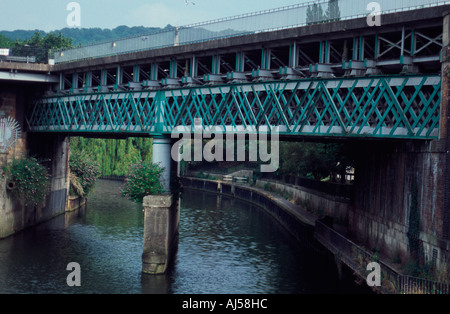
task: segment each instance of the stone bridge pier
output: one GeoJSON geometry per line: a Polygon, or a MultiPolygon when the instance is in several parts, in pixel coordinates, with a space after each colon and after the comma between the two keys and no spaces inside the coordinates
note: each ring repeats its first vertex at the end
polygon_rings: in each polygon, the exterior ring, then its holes
{"type": "Polygon", "coordinates": [[[160,179],[166,193],[162,195],[152,195],[145,197],[143,201],[144,213],[144,239],[142,259],[142,270],[143,274],[156,275],[164,274],[167,270],[178,247],[178,240],[180,212],[180,204],[178,192],[176,188],[177,172],[176,162],[172,158],[171,154],[172,146],[172,140],[167,137],[160,136],[153,138],[153,163],[159,164],[164,170],[160,179]]]}

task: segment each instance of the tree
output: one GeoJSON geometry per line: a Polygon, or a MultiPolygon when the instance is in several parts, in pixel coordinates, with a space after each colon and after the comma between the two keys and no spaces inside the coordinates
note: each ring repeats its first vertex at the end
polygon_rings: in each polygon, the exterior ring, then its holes
{"type": "Polygon", "coordinates": [[[323,12],[322,6],[319,4],[314,3],[312,6],[308,6],[306,23],[309,25],[312,24],[323,23],[326,17],[323,12]]]}
{"type": "Polygon", "coordinates": [[[0,35],[0,48],[11,48],[13,46],[14,42],[12,40],[1,34],[0,35]]]}
{"type": "Polygon", "coordinates": [[[124,184],[121,189],[121,195],[128,198],[134,202],[141,203],[144,197],[150,195],[156,195],[166,193],[161,182],[162,174],[165,169],[158,164],[155,164],[151,162],[145,162],[141,161],[131,165],[124,184]]]}
{"type": "Polygon", "coordinates": [[[339,21],[341,16],[339,6],[338,0],[329,0],[327,10],[325,14],[326,18],[327,21],[332,22],[339,21]]]}
{"type": "Polygon", "coordinates": [[[314,18],[313,13],[312,6],[308,6],[306,16],[306,21],[307,25],[309,25],[313,23],[314,18]]]}
{"type": "Polygon", "coordinates": [[[347,168],[352,166],[351,147],[343,144],[304,143],[281,142],[280,148],[281,174],[286,174],[312,178],[319,180],[329,177],[333,181],[337,174],[341,174],[341,178],[345,178],[345,172],[347,168]]]}
{"type": "Polygon", "coordinates": [[[12,45],[13,55],[18,56],[35,56],[38,63],[47,63],[49,50],[56,49],[67,49],[73,47],[73,40],[70,38],[64,37],[61,32],[57,33],[52,33],[46,34],[42,32],[36,32],[30,39],[21,42],[17,41],[12,45]]]}
{"type": "Polygon", "coordinates": [[[316,3],[312,5],[308,6],[306,14],[306,22],[308,25],[327,22],[332,22],[340,20],[340,15],[341,17],[338,0],[329,0],[327,9],[325,13],[324,13],[321,5],[316,3]]]}
{"type": "Polygon", "coordinates": [[[126,174],[131,164],[135,163],[141,160],[147,162],[152,160],[152,140],[148,138],[131,138],[127,140],[107,139],[96,139],[90,138],[72,137],[70,145],[72,151],[86,154],[92,156],[93,159],[100,164],[101,173],[105,176],[113,175],[122,176],[126,174]]]}

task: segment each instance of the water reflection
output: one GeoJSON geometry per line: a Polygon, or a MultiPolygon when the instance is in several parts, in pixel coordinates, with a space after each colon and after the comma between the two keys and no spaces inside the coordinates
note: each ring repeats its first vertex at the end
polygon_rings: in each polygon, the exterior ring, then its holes
{"type": "Polygon", "coordinates": [[[301,246],[266,214],[255,208],[233,200],[212,195],[186,191],[182,197],[179,245],[173,263],[165,276],[150,276],[141,274],[141,260],[143,237],[143,215],[141,206],[119,197],[120,182],[100,181],[93,196],[88,200],[87,209],[57,217],[49,222],[0,241],[0,293],[96,293],[133,294],[148,293],[153,294],[176,293],[276,293],[353,292],[362,290],[351,281],[339,281],[334,263],[313,254],[301,246]],[[66,283],[67,272],[66,267],[72,261],[81,265],[81,287],[68,287],[66,283]]]}
{"type": "Polygon", "coordinates": [[[352,281],[339,281],[334,263],[301,246],[267,214],[259,209],[244,203],[214,195],[191,192],[184,195],[182,206],[182,223],[179,248],[171,288],[174,293],[247,293],[256,294],[265,293],[269,294],[294,293],[328,293],[357,291],[352,281]]]}

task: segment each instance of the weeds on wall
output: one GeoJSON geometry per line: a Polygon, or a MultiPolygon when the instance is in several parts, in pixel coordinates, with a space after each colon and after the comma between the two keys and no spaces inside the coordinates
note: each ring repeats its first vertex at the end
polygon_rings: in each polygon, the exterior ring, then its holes
{"type": "Polygon", "coordinates": [[[49,185],[50,176],[47,168],[40,164],[37,159],[30,157],[23,157],[25,158],[15,159],[8,165],[3,168],[3,175],[6,179],[7,188],[14,198],[19,199],[24,206],[42,206],[49,191],[50,183],[49,185]]]}
{"type": "Polygon", "coordinates": [[[96,181],[101,174],[99,164],[88,156],[84,154],[77,152],[72,152],[70,156],[69,164],[70,170],[70,194],[74,196],[78,196],[83,197],[88,195],[93,189],[95,185],[96,181]]]}

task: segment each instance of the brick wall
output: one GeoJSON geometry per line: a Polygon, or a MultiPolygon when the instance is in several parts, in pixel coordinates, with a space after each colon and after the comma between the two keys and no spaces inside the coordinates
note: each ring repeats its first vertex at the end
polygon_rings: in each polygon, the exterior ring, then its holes
{"type": "Polygon", "coordinates": [[[19,124],[21,128],[21,132],[20,137],[13,148],[9,150],[7,154],[7,158],[8,162],[15,158],[19,158],[25,155],[27,147],[26,142],[26,133],[23,132],[23,115],[17,112],[23,108],[24,104],[17,100],[17,91],[14,89],[9,90],[11,91],[0,90],[0,111],[7,117],[11,117],[15,119],[19,124]]]}
{"type": "Polygon", "coordinates": [[[20,158],[25,156],[29,150],[31,155],[47,161],[45,166],[49,168],[51,176],[51,191],[47,197],[45,207],[41,208],[37,208],[29,206],[23,206],[20,201],[12,198],[6,187],[6,178],[0,177],[0,239],[6,237],[26,228],[47,220],[64,213],[67,201],[68,191],[68,164],[69,142],[65,136],[53,135],[55,136],[48,136],[40,134],[28,134],[24,132],[25,128],[25,110],[26,106],[32,99],[37,89],[34,87],[17,84],[17,85],[2,83],[0,86],[0,110],[5,116],[14,118],[19,124],[22,131],[20,138],[10,150],[5,154],[0,154],[0,167],[10,162],[15,158],[20,158]]]}
{"type": "Polygon", "coordinates": [[[442,141],[432,141],[428,142],[390,142],[362,144],[356,163],[355,197],[353,207],[349,215],[349,226],[353,238],[364,243],[372,249],[378,250],[393,260],[400,260],[406,264],[410,258],[410,252],[408,232],[414,182],[418,184],[418,206],[420,218],[421,262],[433,262],[439,267],[445,268],[449,266],[448,256],[450,248],[446,240],[448,219],[446,212],[448,206],[443,196],[446,192],[445,181],[449,178],[444,174],[448,157],[444,148],[442,141]]]}

